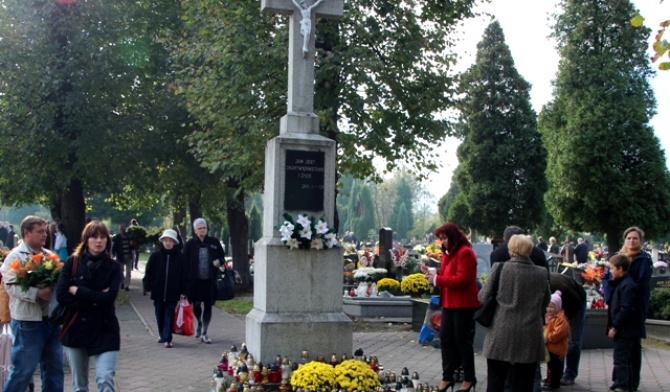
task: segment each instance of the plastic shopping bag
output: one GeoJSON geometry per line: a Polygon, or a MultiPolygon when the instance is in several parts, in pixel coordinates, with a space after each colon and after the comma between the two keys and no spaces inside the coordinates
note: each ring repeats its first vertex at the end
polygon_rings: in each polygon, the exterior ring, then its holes
{"type": "Polygon", "coordinates": [[[431,296],[430,301],[423,324],[419,333],[418,343],[424,345],[431,345],[434,347],[440,347],[440,338],[439,340],[441,322],[442,308],[439,300],[439,296],[431,296]]]}
{"type": "Polygon", "coordinates": [[[5,383],[9,377],[11,366],[11,357],[12,335],[11,329],[8,323],[2,326],[2,333],[0,333],[0,387],[5,384],[5,383]]]}
{"type": "Polygon", "coordinates": [[[175,312],[172,329],[174,334],[189,336],[193,336],[195,332],[194,323],[194,318],[192,305],[185,299],[181,299],[177,305],[175,312]]]}

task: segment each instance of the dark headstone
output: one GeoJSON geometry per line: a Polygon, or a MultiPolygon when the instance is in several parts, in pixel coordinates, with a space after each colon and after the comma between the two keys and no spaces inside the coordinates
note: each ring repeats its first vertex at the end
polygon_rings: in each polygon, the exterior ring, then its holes
{"type": "Polygon", "coordinates": [[[391,256],[391,251],[393,247],[393,230],[390,228],[382,228],[379,232],[379,263],[381,267],[387,269],[387,276],[393,277],[395,273],[394,270],[395,265],[393,260],[391,256]]]}
{"type": "Polygon", "coordinates": [[[320,151],[286,150],[285,185],[285,191],[284,208],[288,211],[324,211],[324,183],[325,153],[320,151]]]}

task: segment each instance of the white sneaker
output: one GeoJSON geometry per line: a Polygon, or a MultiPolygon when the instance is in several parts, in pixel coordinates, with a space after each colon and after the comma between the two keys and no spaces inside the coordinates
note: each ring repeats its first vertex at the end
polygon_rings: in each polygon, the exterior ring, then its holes
{"type": "Polygon", "coordinates": [[[201,340],[203,343],[210,344],[212,343],[211,339],[206,335],[202,335],[201,340]]]}

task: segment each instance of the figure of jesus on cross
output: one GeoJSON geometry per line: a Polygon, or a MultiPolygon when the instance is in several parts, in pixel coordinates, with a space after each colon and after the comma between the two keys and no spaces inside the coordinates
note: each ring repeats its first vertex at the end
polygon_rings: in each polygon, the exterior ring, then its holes
{"type": "Polygon", "coordinates": [[[303,45],[302,49],[303,57],[304,59],[307,55],[309,49],[308,45],[311,37],[311,13],[312,9],[316,8],[323,0],[318,0],[312,6],[308,6],[305,0],[301,0],[299,4],[297,0],[292,0],[292,1],[301,13],[302,18],[300,22],[300,32],[303,37],[303,45]]]}

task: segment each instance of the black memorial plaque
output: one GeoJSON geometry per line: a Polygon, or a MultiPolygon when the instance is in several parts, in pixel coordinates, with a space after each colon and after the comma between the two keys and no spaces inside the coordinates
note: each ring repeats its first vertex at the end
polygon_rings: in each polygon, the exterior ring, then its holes
{"type": "Polygon", "coordinates": [[[288,211],[324,211],[324,182],[325,160],[325,153],[318,151],[286,150],[285,183],[285,189],[284,208],[288,211]]]}

